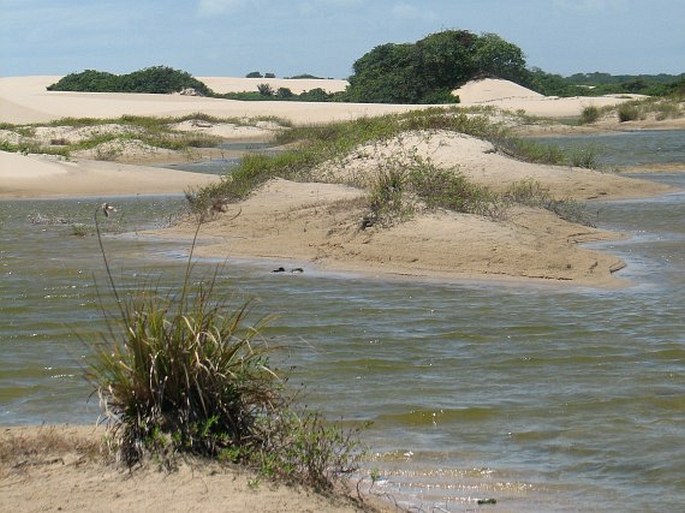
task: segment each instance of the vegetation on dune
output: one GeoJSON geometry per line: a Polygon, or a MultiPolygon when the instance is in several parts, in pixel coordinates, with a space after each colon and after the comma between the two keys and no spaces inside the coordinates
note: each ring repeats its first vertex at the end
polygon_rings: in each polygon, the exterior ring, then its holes
{"type": "Polygon", "coordinates": [[[525,73],[525,62],[522,51],[517,47],[494,34],[484,34],[480,36],[464,30],[449,30],[430,35],[415,43],[396,44],[390,43],[378,46],[354,62],[349,88],[342,96],[343,101],[383,103],[453,103],[459,100],[450,93],[454,89],[472,79],[482,76],[492,76],[520,82],[525,73]]]}
{"type": "Polygon", "coordinates": [[[114,282],[100,234],[99,212],[109,216],[113,208],[105,203],[95,214],[96,228],[117,314],[111,315],[102,307],[109,328],[102,339],[90,344],[92,351],[85,374],[99,397],[124,462],[131,467],[149,456],[172,469],[178,456],[185,454],[212,458],[221,462],[242,464],[269,478],[296,483],[324,492],[330,491],[338,478],[354,469],[362,453],[356,431],[344,430],[339,423],[329,423],[318,413],[298,405],[296,394],[288,389],[285,377],[270,364],[269,356],[273,350],[262,337],[266,319],[251,323],[248,304],[233,309],[216,287],[218,277],[198,278],[192,274],[192,249],[184,279],[177,289],[164,292],[155,287],[146,286],[123,293],[114,282]]]}
{"type": "Polygon", "coordinates": [[[665,97],[651,97],[623,102],[619,106],[614,105],[599,108],[597,107],[587,107],[583,109],[579,118],[578,122],[582,125],[595,123],[599,121],[608,119],[617,121],[621,123],[629,121],[652,119],[659,121],[682,118],[685,113],[685,108],[683,105],[683,98],[676,95],[665,97]]]}
{"type": "MultiPolygon", "coordinates": [[[[47,90],[62,91],[171,93],[191,88],[203,96],[251,101],[273,100],[319,102],[337,101],[375,103],[426,104],[446,104],[459,102],[452,91],[471,80],[486,77],[493,77],[512,81],[548,96],[596,96],[614,93],[636,93],[652,96],[673,96],[683,98],[685,75],[623,75],[615,76],[605,73],[579,73],[566,77],[546,72],[538,68],[527,69],[523,50],[493,33],[475,34],[466,30],[442,30],[413,43],[388,43],[377,46],[355,61],[348,88],[344,92],[331,93],[319,88],[294,95],[286,86],[276,91],[266,84],[261,84],[258,90],[216,94],[203,83],[186,72],[163,66],[152,67],[122,75],[90,70],[67,75],[47,90]]],[[[246,74],[247,78],[275,78],[275,74],[255,71],[246,74]]],[[[308,73],[290,78],[320,78],[308,73]]]]}
{"type": "Polygon", "coordinates": [[[119,75],[93,70],[86,70],[80,73],[69,74],[47,88],[51,91],[117,92],[144,93],[154,93],[161,94],[176,93],[189,88],[204,96],[212,96],[212,92],[205,84],[193,77],[189,73],[164,66],[154,66],[126,74],[119,75]]]}
{"type": "Polygon", "coordinates": [[[64,135],[54,138],[37,137],[37,130],[41,125],[15,125],[3,122],[0,128],[13,135],[0,137],[0,149],[8,152],[53,154],[68,157],[79,151],[96,149],[95,158],[101,160],[110,160],[118,158],[124,151],[127,145],[138,143],[151,151],[162,149],[177,151],[192,151],[199,148],[212,148],[218,145],[222,139],[212,135],[196,131],[189,132],[176,129],[175,125],[188,121],[196,123],[226,123],[238,126],[253,126],[262,121],[271,121],[283,126],[289,126],[290,122],[269,116],[250,119],[240,118],[218,118],[200,113],[177,117],[124,116],[110,119],[80,118],[64,118],[47,123],[47,127],[67,129],[64,135]]]}
{"type": "MultiPolygon", "coordinates": [[[[407,113],[306,127],[295,127],[278,135],[277,141],[284,144],[288,143],[295,148],[272,156],[261,154],[247,155],[231,173],[222,177],[221,182],[187,193],[191,209],[201,215],[221,205],[242,200],[258,187],[274,177],[298,181],[309,181],[317,167],[327,162],[342,162],[354,149],[367,144],[380,144],[406,132],[431,132],[443,130],[466,134],[491,141],[497,149],[519,159],[533,162],[584,167],[595,167],[597,148],[582,148],[566,153],[555,146],[539,144],[513,137],[502,124],[492,122],[489,117],[459,109],[428,108],[407,113]]],[[[410,217],[415,211],[415,203],[419,202],[429,208],[440,208],[500,218],[513,196],[500,196],[469,182],[456,170],[440,169],[414,155],[404,161],[396,159],[383,162],[370,189],[368,201],[369,213],[359,222],[363,226],[390,224],[396,220],[410,217]]],[[[551,202],[540,203],[550,207],[551,202]]]]}

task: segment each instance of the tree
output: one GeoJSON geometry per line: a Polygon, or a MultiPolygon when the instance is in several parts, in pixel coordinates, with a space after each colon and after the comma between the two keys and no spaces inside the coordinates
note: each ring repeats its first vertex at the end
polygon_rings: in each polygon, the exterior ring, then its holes
{"type": "Polygon", "coordinates": [[[350,84],[344,98],[349,101],[391,103],[431,103],[452,100],[451,91],[478,76],[495,76],[521,82],[526,78],[525,61],[522,50],[494,34],[477,35],[465,30],[449,30],[432,34],[414,43],[397,44],[389,43],[376,47],[356,61],[353,66],[354,73],[349,80],[350,84]]]}
{"type": "Polygon", "coordinates": [[[476,41],[473,48],[474,52],[473,56],[475,68],[481,73],[516,82],[521,83],[525,81],[526,75],[525,58],[521,49],[515,45],[506,41],[496,34],[491,33],[487,33],[480,36],[476,41]]]}
{"type": "Polygon", "coordinates": [[[246,75],[246,78],[264,78],[262,74],[258,71],[254,71],[249,73],[246,75]]]}

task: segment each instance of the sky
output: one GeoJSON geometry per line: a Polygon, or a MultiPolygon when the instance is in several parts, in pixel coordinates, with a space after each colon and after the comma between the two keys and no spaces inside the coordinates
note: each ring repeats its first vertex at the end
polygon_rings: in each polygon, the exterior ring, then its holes
{"type": "Polygon", "coordinates": [[[122,74],[150,66],[164,65],[187,71],[196,76],[244,76],[251,71],[270,72],[282,77],[307,73],[322,77],[348,78],[354,61],[379,44],[413,42],[440,30],[461,29],[477,33],[494,32],[523,50],[528,66],[567,76],[574,73],[599,71],[615,74],[685,73],[685,0],[461,0],[0,0],[0,76],[61,75],[91,69],[122,74]]]}

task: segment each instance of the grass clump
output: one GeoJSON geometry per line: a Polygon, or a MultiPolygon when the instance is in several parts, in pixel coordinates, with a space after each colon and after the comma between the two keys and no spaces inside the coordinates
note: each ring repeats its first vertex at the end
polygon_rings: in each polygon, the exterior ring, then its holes
{"type": "MultiPolygon", "coordinates": [[[[130,467],[148,457],[158,458],[170,468],[178,456],[186,454],[246,465],[269,477],[300,483],[320,491],[329,491],[339,476],[354,469],[360,454],[356,432],[346,432],[338,425],[329,423],[318,413],[296,406],[296,395],[288,391],[285,379],[269,364],[271,350],[260,336],[267,319],[249,323],[249,304],[232,309],[215,288],[217,278],[195,280],[191,276],[192,250],[181,289],[163,295],[158,289],[146,287],[122,297],[114,283],[102,242],[96,213],[96,229],[118,313],[115,317],[107,316],[109,332],[94,347],[85,375],[99,398],[119,446],[119,455],[130,467]]],[[[105,203],[101,211],[107,213],[113,209],[105,203]]]]}
{"type": "Polygon", "coordinates": [[[396,163],[379,170],[370,188],[369,197],[369,211],[363,218],[361,228],[363,229],[376,225],[387,226],[410,219],[416,211],[423,208],[448,210],[461,213],[469,213],[499,218],[503,214],[498,196],[486,188],[472,183],[457,169],[439,169],[431,163],[414,156],[411,164],[404,166],[396,163]]]}
{"type": "Polygon", "coordinates": [[[634,121],[640,119],[640,111],[636,103],[632,102],[627,102],[620,105],[617,110],[619,121],[620,122],[634,121]]]}
{"type": "Polygon", "coordinates": [[[582,110],[579,122],[581,125],[590,124],[594,123],[598,121],[600,116],[600,109],[595,106],[587,106],[582,110]]]}

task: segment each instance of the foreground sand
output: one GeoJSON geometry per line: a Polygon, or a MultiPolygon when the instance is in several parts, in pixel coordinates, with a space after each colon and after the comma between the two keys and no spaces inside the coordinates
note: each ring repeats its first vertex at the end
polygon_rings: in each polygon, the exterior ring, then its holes
{"type": "Polygon", "coordinates": [[[272,485],[247,472],[206,463],[182,464],[176,472],[159,471],[152,463],[149,467],[130,472],[113,463],[105,463],[106,458],[98,452],[104,431],[92,427],[56,426],[3,428],[0,434],[0,502],[2,511],[26,513],[52,511],[61,511],[79,513],[129,511],[159,513],[213,512],[300,513],[329,513],[390,512],[396,509],[374,497],[365,497],[366,510],[350,497],[342,495],[335,498],[328,498],[300,489],[272,485]]]}

